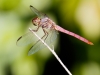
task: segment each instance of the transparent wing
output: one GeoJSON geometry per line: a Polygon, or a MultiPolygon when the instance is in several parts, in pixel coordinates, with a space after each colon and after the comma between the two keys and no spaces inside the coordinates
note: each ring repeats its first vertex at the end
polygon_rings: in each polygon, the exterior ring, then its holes
{"type": "MultiPolygon", "coordinates": [[[[39,50],[41,50],[40,45],[42,45],[43,43],[39,40],[38,42],[33,45],[30,49],[28,53],[28,55],[31,55],[35,53],[39,50]]],[[[43,45],[43,46],[44,46],[45,45],[43,45]]]]}
{"type": "Polygon", "coordinates": [[[24,36],[19,37],[16,43],[18,46],[25,46],[30,44],[31,43],[38,41],[39,40],[35,37],[34,36],[32,32],[29,32],[23,35],[24,36]]]}
{"type": "Polygon", "coordinates": [[[39,11],[31,5],[30,4],[30,8],[38,17],[42,18],[47,17],[45,13],[44,15],[43,13],[39,11]]]}
{"type": "Polygon", "coordinates": [[[51,44],[56,40],[58,32],[55,30],[51,30],[49,35],[47,39],[46,38],[46,43],[51,44]]]}
{"type": "MultiPolygon", "coordinates": [[[[43,38],[41,39],[44,40],[46,41],[45,42],[51,47],[53,42],[54,42],[57,37],[57,31],[53,30],[51,32],[50,30],[48,37],[46,38],[46,36],[43,38]],[[46,40],[45,39],[45,38],[47,39],[46,40]]],[[[31,47],[28,53],[28,55],[29,55],[33,54],[39,50],[41,50],[45,48],[48,48],[40,41],[39,41],[31,47]]]]}

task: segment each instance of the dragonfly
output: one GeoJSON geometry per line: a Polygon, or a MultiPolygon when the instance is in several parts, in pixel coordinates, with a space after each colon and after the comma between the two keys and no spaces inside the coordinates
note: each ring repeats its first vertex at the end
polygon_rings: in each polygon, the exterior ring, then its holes
{"type": "MultiPolygon", "coordinates": [[[[44,34],[41,36],[41,40],[42,38],[50,47],[54,41],[55,41],[57,37],[58,31],[69,35],[74,37],[90,45],[93,45],[93,43],[86,39],[74,33],[63,28],[59,26],[54,22],[45,14],[39,11],[31,5],[30,4],[30,9],[38,16],[36,18],[32,19],[32,22],[34,26],[38,26],[37,27],[34,31],[34,28],[32,31],[36,32],[41,28],[42,29],[44,34]]],[[[34,42],[34,35],[33,35],[31,31],[18,38],[17,43],[16,41],[17,45],[21,46],[22,45],[23,46],[28,45],[33,42],[34,42]]],[[[38,40],[35,40],[36,43],[34,44],[33,45],[29,50],[28,55],[29,55],[33,54],[39,50],[43,49],[41,48],[45,48],[45,47],[41,41],[37,39],[38,40]]]]}

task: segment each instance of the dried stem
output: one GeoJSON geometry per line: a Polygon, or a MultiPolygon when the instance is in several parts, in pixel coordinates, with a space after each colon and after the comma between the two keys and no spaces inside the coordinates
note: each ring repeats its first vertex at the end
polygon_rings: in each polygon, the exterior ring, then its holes
{"type": "Polygon", "coordinates": [[[54,50],[54,46],[52,50],[39,36],[30,28],[29,29],[33,34],[35,34],[36,37],[48,48],[56,58],[62,66],[68,73],[69,75],[73,75],[71,73],[63,63],[57,55],[54,50]]]}

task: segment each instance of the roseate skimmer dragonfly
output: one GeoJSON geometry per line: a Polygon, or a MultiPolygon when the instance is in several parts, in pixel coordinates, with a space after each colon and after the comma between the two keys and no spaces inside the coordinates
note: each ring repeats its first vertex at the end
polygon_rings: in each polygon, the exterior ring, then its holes
{"type": "MultiPolygon", "coordinates": [[[[44,33],[44,35],[40,38],[42,39],[50,46],[52,45],[50,45],[53,41],[54,43],[55,38],[56,40],[57,35],[57,31],[59,31],[72,36],[90,45],[93,45],[93,43],[82,37],[74,33],[64,29],[64,28],[61,27],[55,24],[51,19],[47,17],[47,15],[42,13],[32,6],[30,4],[30,9],[39,17],[34,18],[32,21],[33,25],[37,26],[37,29],[32,31],[36,32],[40,29],[38,28],[42,28],[42,29],[44,33]]],[[[34,36],[31,31],[28,33],[27,33],[24,35],[18,38],[17,43],[17,45],[23,45],[21,46],[27,45],[33,42],[34,38],[33,40],[34,36]]],[[[45,48],[43,47],[45,46],[40,44],[44,44],[39,41],[41,40],[37,40],[37,41],[30,49],[28,53],[28,55],[34,54],[34,53],[43,48],[45,48]]]]}

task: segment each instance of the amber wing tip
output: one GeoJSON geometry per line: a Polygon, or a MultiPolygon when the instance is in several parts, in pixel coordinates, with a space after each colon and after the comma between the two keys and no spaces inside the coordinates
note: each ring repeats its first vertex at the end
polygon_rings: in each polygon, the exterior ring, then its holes
{"type": "Polygon", "coordinates": [[[91,42],[89,42],[90,45],[95,45],[91,42]]]}

